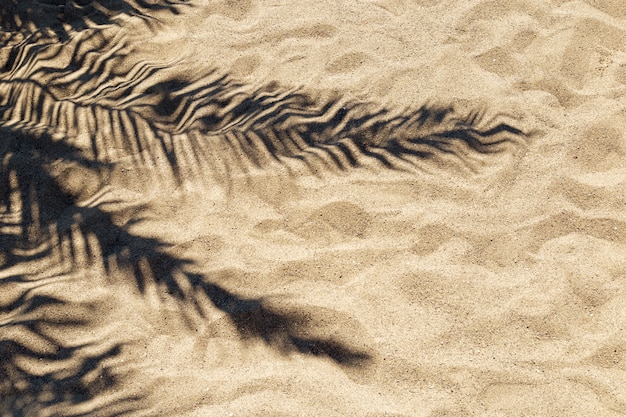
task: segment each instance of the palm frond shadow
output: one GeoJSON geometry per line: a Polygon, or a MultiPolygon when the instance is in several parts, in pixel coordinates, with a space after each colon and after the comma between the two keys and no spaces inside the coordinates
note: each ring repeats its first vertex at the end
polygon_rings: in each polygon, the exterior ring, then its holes
{"type": "Polygon", "coordinates": [[[391,170],[416,170],[429,160],[459,163],[471,171],[480,171],[483,162],[480,157],[502,153],[524,143],[524,132],[497,119],[485,120],[485,112],[475,112],[460,118],[451,107],[423,106],[415,110],[394,112],[386,108],[376,108],[371,104],[334,99],[319,102],[302,93],[277,91],[271,86],[251,91],[223,76],[210,81],[173,79],[160,82],[146,90],[144,99],[150,102],[149,107],[137,102],[137,119],[153,120],[155,137],[160,138],[168,161],[179,181],[200,171],[204,174],[226,173],[221,179],[226,182],[233,171],[247,172],[253,169],[263,169],[273,164],[289,169],[292,163],[303,165],[307,173],[339,172],[373,163],[391,170]],[[223,162],[221,167],[216,164],[216,153],[223,162]]]}
{"type": "Polygon", "coordinates": [[[311,355],[328,357],[341,365],[356,366],[365,364],[371,357],[369,353],[351,348],[337,341],[329,339],[302,336],[311,325],[311,318],[305,312],[283,312],[269,306],[263,298],[247,298],[239,296],[212,281],[210,277],[191,272],[190,267],[194,265],[191,260],[174,256],[169,253],[167,244],[157,239],[138,236],[130,233],[124,228],[117,226],[111,217],[101,208],[80,208],[80,216],[72,216],[87,220],[81,230],[84,234],[96,236],[98,242],[102,245],[101,254],[107,272],[111,273],[113,268],[129,270],[134,278],[136,286],[141,293],[145,293],[148,286],[156,286],[164,298],[173,298],[179,301],[180,310],[189,320],[191,328],[194,316],[205,318],[208,308],[212,306],[225,313],[243,339],[253,339],[260,340],[284,353],[298,352],[311,355]]]}
{"type": "Polygon", "coordinates": [[[123,157],[133,158],[134,168],[148,169],[159,182],[177,185],[186,180],[216,180],[228,184],[233,174],[276,166],[290,170],[299,166],[309,173],[339,172],[373,164],[387,169],[402,170],[417,170],[428,160],[457,163],[472,171],[480,171],[486,157],[505,152],[524,142],[524,132],[494,117],[489,121],[481,110],[461,117],[450,107],[424,105],[416,110],[394,111],[369,104],[337,98],[318,100],[297,91],[283,91],[275,85],[252,89],[214,71],[204,76],[190,80],[173,76],[164,78],[161,73],[167,66],[141,61],[131,66],[123,64],[128,50],[121,39],[105,39],[86,30],[62,48],[73,57],[66,65],[45,65],[56,60],[61,48],[51,44],[45,51],[14,48],[23,52],[13,54],[5,65],[5,77],[0,77],[0,88],[5,89],[0,106],[4,120],[18,120],[22,123],[43,124],[74,137],[89,136],[91,154],[100,162],[111,163],[123,157]]]}
{"type": "MultiPolygon", "coordinates": [[[[0,232],[3,266],[7,270],[17,264],[43,258],[59,258],[58,263],[63,266],[59,275],[65,275],[91,264],[102,262],[106,271],[112,275],[112,268],[125,270],[134,278],[136,287],[142,292],[152,285],[162,289],[162,295],[179,300],[181,313],[189,318],[197,315],[204,318],[209,304],[224,312],[244,339],[258,339],[285,353],[296,352],[318,356],[325,356],[344,366],[358,366],[366,362],[371,356],[334,340],[301,336],[309,320],[296,314],[276,311],[266,306],[263,299],[250,299],[237,296],[201,275],[189,272],[190,260],[177,258],[167,252],[168,245],[157,239],[133,235],[124,227],[117,225],[111,214],[104,209],[105,202],[86,207],[80,200],[80,190],[67,189],[63,175],[54,175],[54,164],[101,175],[110,166],[85,158],[78,149],[45,133],[30,133],[0,126],[2,173],[0,232]],[[54,250],[65,246],[65,252],[54,250]]],[[[19,286],[19,298],[0,304],[0,349],[3,359],[0,374],[2,378],[0,408],[13,415],[35,415],[41,410],[65,406],[69,409],[115,388],[118,380],[104,362],[119,355],[121,346],[116,345],[96,354],[84,354],[85,350],[94,350],[90,345],[68,345],[58,336],[68,327],[91,327],[89,320],[71,318],[72,314],[89,308],[83,305],[45,294],[49,279],[14,275],[0,278],[0,291],[11,293],[19,286]],[[42,359],[56,366],[53,371],[42,373],[35,370],[42,359]],[[62,310],[63,320],[54,317],[50,310],[62,310]]],[[[132,411],[134,398],[120,398],[97,412],[132,411]]]]}
{"type": "MultiPolygon", "coordinates": [[[[16,300],[6,305],[0,305],[0,402],[0,415],[27,416],[41,415],[44,411],[57,410],[56,415],[74,416],[85,415],[84,411],[70,411],[81,407],[97,396],[114,389],[118,383],[118,372],[106,364],[107,361],[119,355],[121,346],[100,341],[96,344],[69,344],[60,336],[68,329],[80,327],[90,328],[90,321],[80,317],[82,312],[89,314],[89,306],[69,302],[55,297],[40,294],[27,290],[16,300]],[[54,317],[54,309],[61,313],[54,317]],[[67,316],[73,312],[75,317],[67,316]]],[[[123,397],[109,401],[102,401],[100,405],[91,407],[89,413],[102,413],[119,415],[134,410],[133,402],[139,397],[123,397]]],[[[14,277],[13,281],[22,281],[20,277],[14,277]]]]}
{"type": "MultiPolygon", "coordinates": [[[[142,220],[140,205],[132,221],[121,224],[116,218],[116,201],[107,200],[105,187],[120,164],[130,161],[131,167],[146,173],[156,186],[180,185],[184,181],[204,181],[210,186],[228,184],[234,174],[279,166],[292,172],[337,173],[373,164],[384,169],[412,171],[428,161],[458,162],[472,171],[480,170],[481,163],[524,143],[524,132],[496,117],[488,121],[482,111],[460,117],[449,107],[427,106],[399,111],[341,98],[319,99],[272,85],[253,89],[215,71],[193,79],[163,75],[169,64],[128,63],[129,47],[119,38],[109,39],[87,28],[60,43],[22,43],[12,48],[0,72],[0,261],[7,270],[21,263],[43,259],[57,260],[63,275],[98,262],[112,278],[119,269],[142,294],[155,287],[164,298],[177,300],[180,312],[190,321],[207,317],[208,308],[221,310],[244,340],[259,340],[281,352],[323,356],[345,366],[364,366],[374,355],[333,338],[308,336],[307,329],[315,326],[315,317],[304,308],[297,312],[277,309],[263,297],[249,298],[234,294],[210,276],[193,273],[193,261],[173,255],[165,241],[132,233],[132,225],[142,220]]],[[[87,346],[66,345],[54,336],[63,326],[47,319],[44,306],[71,310],[85,307],[44,293],[48,280],[16,274],[0,277],[0,290],[21,284],[21,296],[0,306],[0,352],[7,358],[0,369],[5,384],[0,386],[0,408],[15,414],[32,415],[32,405],[51,397],[70,406],[85,402],[104,390],[113,389],[117,379],[110,376],[104,363],[120,354],[120,346],[110,346],[96,354],[83,354],[87,346]],[[69,373],[51,372],[41,375],[20,367],[22,360],[35,361],[42,357],[59,364],[71,359],[77,363],[69,373]],[[10,336],[8,328],[42,341],[46,351],[10,336]],[[93,372],[100,372],[105,383],[90,383],[93,372]]],[[[105,412],[123,414],[127,398],[118,400],[105,412]]],[[[18,2],[3,0],[14,9],[18,2]]],[[[69,322],[74,327],[90,323],[69,322]]]]}
{"type": "Polygon", "coordinates": [[[115,23],[115,18],[120,15],[137,16],[149,23],[153,20],[150,14],[156,11],[166,11],[178,14],[180,6],[185,5],[185,0],[176,1],[168,0],[149,1],[143,0],[76,0],[72,1],[58,0],[36,0],[32,1],[14,0],[0,0],[0,27],[3,31],[0,35],[0,42],[10,43],[14,39],[21,35],[26,37],[38,34],[46,38],[54,37],[60,41],[67,41],[73,32],[84,30],[94,26],[109,25],[115,23]]]}
{"type": "MultiPolygon", "coordinates": [[[[56,236],[57,222],[64,212],[75,206],[75,196],[60,183],[60,179],[52,173],[52,165],[60,163],[66,166],[79,166],[87,170],[98,171],[102,169],[100,165],[84,158],[77,149],[61,141],[55,141],[48,134],[19,132],[0,125],[0,160],[4,161],[0,169],[0,265],[3,272],[0,276],[0,391],[0,415],[31,416],[57,409],[56,415],[83,416],[85,411],[71,411],[80,408],[98,395],[114,389],[122,372],[106,364],[119,355],[121,347],[99,340],[88,343],[71,343],[64,335],[69,330],[92,328],[93,305],[64,299],[49,293],[50,284],[57,282],[65,274],[71,272],[71,268],[58,268],[54,261],[54,244],[59,242],[60,236],[56,236]],[[30,276],[23,273],[10,274],[16,265],[43,260],[49,260],[50,274],[30,276]]],[[[90,408],[91,412],[111,415],[131,411],[135,397],[104,401],[90,408]]]]}

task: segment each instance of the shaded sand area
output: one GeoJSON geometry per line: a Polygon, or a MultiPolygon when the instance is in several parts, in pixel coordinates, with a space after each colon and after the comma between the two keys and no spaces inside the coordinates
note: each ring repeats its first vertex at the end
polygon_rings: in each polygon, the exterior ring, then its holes
{"type": "Polygon", "coordinates": [[[124,0],[63,2],[1,0],[0,55],[0,416],[556,416],[626,416],[626,4],[620,0],[552,1],[453,0],[305,1],[124,0]]]}

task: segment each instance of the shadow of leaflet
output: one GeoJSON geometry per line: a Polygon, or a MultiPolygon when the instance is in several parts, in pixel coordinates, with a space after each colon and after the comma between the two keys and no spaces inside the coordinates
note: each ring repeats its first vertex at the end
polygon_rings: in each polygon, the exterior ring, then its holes
{"type": "MultiPolygon", "coordinates": [[[[186,271],[193,262],[167,254],[168,245],[157,239],[133,235],[127,229],[139,220],[131,221],[123,227],[117,225],[112,214],[102,208],[109,203],[99,202],[86,206],[51,173],[51,165],[65,164],[87,172],[102,174],[110,167],[84,157],[78,149],[45,133],[32,133],[0,126],[0,135],[3,155],[0,213],[2,251],[5,268],[47,258],[50,263],[66,267],[54,276],[40,275],[29,276],[17,274],[0,277],[0,349],[3,359],[1,370],[2,379],[0,407],[13,415],[35,415],[45,409],[59,408],[58,415],[72,415],[71,408],[117,388],[118,380],[103,362],[120,354],[121,345],[110,346],[104,341],[95,342],[97,346],[68,344],[62,337],[66,329],[89,328],[93,325],[87,318],[94,307],[49,294],[50,284],[74,272],[87,268],[85,256],[90,263],[102,262],[107,272],[112,273],[112,266],[128,270],[124,277],[132,277],[137,288],[143,293],[149,284],[164,289],[163,295],[177,300],[183,315],[205,317],[207,299],[217,308],[227,314],[242,338],[262,340],[270,346],[284,353],[292,352],[327,357],[344,366],[363,366],[370,357],[368,353],[352,349],[335,340],[301,336],[309,321],[296,314],[277,311],[265,305],[262,298],[244,298],[228,291],[209,278],[186,271]],[[35,370],[43,359],[55,370],[41,373],[35,370]],[[52,247],[65,247],[66,251],[59,255],[52,247]],[[60,411],[65,404],[70,411],[64,414],[60,411]],[[98,354],[88,353],[95,349],[100,350],[98,354]]],[[[121,398],[97,411],[131,409],[136,398],[121,398]]]]}
{"type": "Polygon", "coordinates": [[[60,41],[67,41],[72,32],[84,30],[94,25],[106,25],[113,24],[117,15],[137,16],[149,23],[154,19],[148,13],[158,11],[167,11],[178,14],[180,6],[185,4],[186,0],[175,1],[167,0],[148,1],[144,0],[34,0],[30,1],[18,0],[0,0],[0,26],[3,32],[0,41],[10,42],[20,34],[27,36],[36,34],[48,37],[55,37],[60,41]]]}

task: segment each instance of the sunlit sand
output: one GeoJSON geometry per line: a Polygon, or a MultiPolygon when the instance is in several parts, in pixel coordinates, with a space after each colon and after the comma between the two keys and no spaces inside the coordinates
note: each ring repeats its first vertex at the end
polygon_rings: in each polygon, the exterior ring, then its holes
{"type": "Polygon", "coordinates": [[[548,416],[626,416],[626,22],[623,1],[298,1],[128,0],[68,2],[2,0],[0,22],[0,416],[548,416]]]}

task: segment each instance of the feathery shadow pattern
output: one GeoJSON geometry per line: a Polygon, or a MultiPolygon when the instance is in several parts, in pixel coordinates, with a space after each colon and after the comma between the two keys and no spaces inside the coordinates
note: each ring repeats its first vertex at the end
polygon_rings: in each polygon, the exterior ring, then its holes
{"type": "Polygon", "coordinates": [[[4,63],[6,77],[0,78],[0,85],[4,91],[0,108],[4,120],[41,124],[74,138],[89,137],[91,154],[99,161],[110,163],[127,156],[134,159],[134,168],[148,169],[159,185],[178,185],[185,180],[206,180],[227,184],[233,175],[274,166],[317,174],[336,172],[374,164],[387,169],[414,170],[424,166],[425,161],[432,160],[448,164],[459,164],[476,173],[496,156],[524,143],[524,132],[495,118],[486,121],[485,112],[478,111],[465,116],[456,115],[451,107],[423,106],[415,110],[394,111],[340,98],[317,101],[302,93],[282,90],[274,85],[251,89],[215,72],[189,80],[161,75],[167,65],[144,62],[128,64],[129,47],[119,39],[105,39],[101,35],[85,31],[64,45],[50,45],[43,51],[21,47],[4,63]],[[73,57],[59,66],[57,57],[61,50],[73,57]]]}
{"type": "MultiPolygon", "coordinates": [[[[0,158],[3,162],[0,174],[0,268],[0,330],[0,415],[31,416],[52,412],[56,415],[84,415],[71,410],[91,400],[98,394],[114,388],[118,379],[104,362],[119,355],[121,345],[111,345],[102,340],[82,344],[70,343],[64,335],[70,330],[93,328],[90,318],[93,314],[94,306],[57,297],[51,289],[73,268],[60,268],[54,254],[55,245],[67,238],[62,231],[56,234],[59,219],[76,204],[75,198],[52,173],[51,165],[56,163],[73,164],[95,172],[103,168],[83,158],[75,148],[61,141],[55,141],[48,135],[14,131],[0,126],[0,158]],[[45,274],[11,273],[17,265],[48,260],[45,274]]],[[[132,409],[132,397],[92,407],[92,412],[111,415],[132,409]]]]}
{"type": "MultiPolygon", "coordinates": [[[[217,308],[226,314],[243,339],[261,340],[278,351],[328,357],[343,366],[364,366],[372,355],[331,339],[302,336],[312,320],[304,313],[288,313],[274,309],[262,298],[245,298],[228,291],[211,277],[191,272],[193,261],[172,255],[167,242],[131,233],[131,226],[143,218],[138,204],[132,221],[121,224],[114,215],[119,202],[105,199],[106,187],[116,166],[125,161],[151,178],[154,186],[167,187],[191,180],[218,186],[230,183],[232,176],[258,169],[285,168],[294,175],[335,173],[371,165],[393,170],[416,171],[426,160],[455,161],[475,172],[488,159],[523,143],[524,132],[497,119],[485,120],[482,111],[460,118],[451,108],[426,106],[413,110],[394,111],[341,98],[315,99],[298,91],[285,91],[273,84],[255,90],[215,71],[192,80],[162,75],[173,63],[131,62],[128,58],[131,49],[120,36],[110,38],[90,26],[109,23],[112,13],[138,14],[154,2],[131,1],[83,2],[45,2],[61,14],[51,25],[41,12],[26,11],[22,2],[3,0],[2,24],[10,29],[7,40],[23,29],[52,30],[61,43],[34,37],[12,46],[0,66],[0,263],[4,271],[0,277],[0,411],[13,415],[80,415],[91,399],[117,388],[116,370],[106,365],[119,355],[122,347],[98,341],[97,347],[68,343],[57,336],[67,327],[89,327],[90,321],[71,317],[60,320],[50,311],[81,311],[92,307],[48,294],[51,284],[97,263],[112,277],[121,269],[141,293],[154,286],[163,297],[176,300],[185,318],[206,317],[207,308],[217,308]],[[48,261],[58,273],[47,275],[10,271],[31,261],[48,261]],[[43,371],[36,371],[39,359],[52,364],[43,371]],[[83,179],[78,185],[69,181],[68,172],[83,179]]],[[[132,399],[123,397],[89,412],[104,415],[119,415],[133,411],[132,399]]],[[[175,2],[165,1],[157,7],[175,9],[175,2]]]]}
{"type": "MultiPolygon", "coordinates": [[[[210,305],[226,313],[244,339],[259,339],[284,353],[297,352],[318,356],[326,356],[345,366],[357,366],[367,362],[370,357],[368,353],[355,350],[335,341],[297,336],[308,323],[297,315],[275,311],[265,305],[263,299],[248,299],[237,296],[201,275],[189,272],[187,268],[193,262],[172,256],[167,251],[167,244],[157,239],[133,235],[126,230],[133,222],[122,227],[116,224],[111,214],[104,209],[105,203],[84,206],[75,190],[67,189],[51,165],[60,164],[93,173],[98,177],[106,173],[108,166],[83,157],[78,149],[45,133],[37,134],[0,127],[3,149],[2,184],[0,226],[1,255],[4,270],[9,271],[12,266],[47,258],[60,272],[53,276],[35,277],[16,275],[0,276],[0,289],[7,295],[18,286],[18,299],[5,301],[3,295],[0,306],[0,344],[4,361],[0,371],[2,378],[0,408],[13,415],[36,415],[42,410],[64,409],[63,415],[73,415],[72,408],[116,387],[117,379],[103,362],[120,354],[120,346],[114,346],[101,353],[85,355],[84,350],[92,351],[92,346],[68,345],[57,337],[67,328],[92,327],[87,319],[72,319],[71,315],[89,308],[45,293],[56,280],[102,261],[105,270],[113,276],[113,269],[126,270],[142,294],[150,284],[158,287],[162,295],[179,301],[180,311],[191,320],[194,315],[204,316],[210,305]],[[40,374],[37,370],[43,360],[53,363],[55,370],[40,374]]],[[[91,411],[106,414],[131,411],[134,398],[124,398],[91,411]]],[[[88,311],[79,317],[89,316],[88,311]]]]}
{"type": "MultiPolygon", "coordinates": [[[[42,294],[34,295],[35,291],[27,290],[18,299],[8,305],[0,305],[0,401],[0,415],[33,416],[56,410],[55,415],[79,416],[84,413],[72,409],[115,387],[118,379],[103,362],[120,354],[120,346],[100,341],[95,345],[70,345],[60,337],[68,329],[80,327],[90,328],[89,321],[79,317],[67,317],[73,313],[89,314],[89,307],[42,294]],[[5,316],[18,316],[7,321],[5,316]]],[[[125,398],[91,408],[90,413],[111,415],[131,411],[134,398],[125,398]]],[[[24,279],[12,276],[14,284],[24,279]]]]}
{"type": "Polygon", "coordinates": [[[149,12],[160,11],[166,11],[177,14],[186,0],[177,1],[167,0],[149,1],[141,0],[0,0],[0,28],[2,28],[0,42],[9,43],[20,36],[29,36],[36,35],[37,39],[44,37],[54,37],[60,41],[67,41],[73,32],[84,30],[97,25],[107,25],[112,23],[118,15],[137,16],[149,23],[153,20],[149,12]]]}
{"type": "MultiPolygon", "coordinates": [[[[367,103],[353,102],[341,98],[315,100],[304,94],[291,91],[282,91],[273,85],[251,91],[245,86],[217,74],[211,74],[210,78],[187,81],[174,78],[151,85],[128,111],[135,112],[129,119],[135,122],[125,130],[142,131],[136,127],[149,125],[159,145],[155,147],[161,154],[146,155],[152,160],[165,157],[177,183],[185,179],[209,174],[219,182],[226,183],[234,173],[246,173],[255,169],[264,169],[272,165],[310,174],[336,173],[373,164],[387,169],[412,171],[421,168],[427,160],[458,163],[472,171],[480,171],[486,157],[504,152],[524,143],[522,131],[506,123],[485,119],[484,112],[476,112],[460,118],[450,107],[423,106],[415,110],[396,112],[367,103]]],[[[135,149],[145,149],[148,141],[135,137],[137,142],[126,146],[135,149]]]]}

